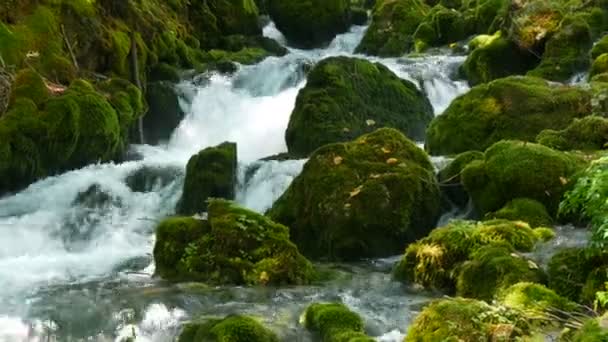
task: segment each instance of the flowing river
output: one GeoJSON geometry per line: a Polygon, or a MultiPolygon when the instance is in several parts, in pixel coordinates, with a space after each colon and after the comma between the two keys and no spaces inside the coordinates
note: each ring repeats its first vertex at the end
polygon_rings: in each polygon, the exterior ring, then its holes
{"type": "MultiPolygon", "coordinates": [[[[298,325],[299,314],[312,301],[342,300],[365,318],[368,332],[382,341],[401,342],[408,324],[433,295],[392,281],[389,272],[397,257],[352,264],[321,265],[339,271],[337,278],[321,286],[274,288],[212,287],[193,284],[170,285],[152,277],[154,267],[151,255],[154,243],[154,229],[159,220],[171,214],[181,194],[185,166],[190,156],[202,149],[226,141],[237,141],[240,171],[237,201],[247,207],[262,212],[271,206],[300,171],[305,161],[257,161],[264,157],[286,151],[284,133],[298,92],[306,83],[305,68],[328,56],[352,55],[367,27],[355,26],[349,32],[339,36],[326,48],[313,50],[291,49],[286,56],[269,58],[256,65],[241,67],[233,76],[203,75],[177,85],[183,96],[183,105],[187,115],[165,145],[132,145],[134,160],[118,164],[97,164],[42,180],[14,195],[0,199],[0,341],[119,341],[135,335],[137,341],[172,341],[179,332],[180,324],[196,316],[248,313],[260,317],[286,341],[311,341],[311,336],[298,325]]],[[[469,90],[465,82],[451,80],[464,57],[444,53],[413,58],[383,59],[364,57],[384,64],[401,77],[412,81],[425,91],[438,115],[455,97],[469,90]]],[[[264,34],[284,43],[282,35],[269,23],[264,34]]]]}

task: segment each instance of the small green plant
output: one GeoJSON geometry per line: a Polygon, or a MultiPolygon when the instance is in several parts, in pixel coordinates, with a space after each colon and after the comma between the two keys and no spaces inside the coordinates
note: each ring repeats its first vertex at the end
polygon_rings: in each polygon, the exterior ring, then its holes
{"type": "Polygon", "coordinates": [[[604,291],[600,291],[596,292],[596,296],[594,303],[594,311],[599,312],[600,310],[605,311],[608,306],[608,282],[606,282],[605,285],[606,290],[604,291]]]}

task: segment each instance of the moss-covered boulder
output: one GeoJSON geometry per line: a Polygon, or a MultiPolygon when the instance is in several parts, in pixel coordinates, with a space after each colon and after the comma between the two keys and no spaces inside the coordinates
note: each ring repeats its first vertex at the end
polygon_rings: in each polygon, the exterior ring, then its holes
{"type": "Polygon", "coordinates": [[[306,255],[312,257],[345,260],[393,255],[401,250],[404,244],[425,235],[435,225],[439,212],[439,191],[432,166],[426,154],[402,134],[394,129],[384,128],[363,136],[351,142],[326,145],[315,151],[306,164],[302,172],[292,183],[288,189],[275,203],[269,212],[271,218],[290,227],[292,239],[306,255]]]}
{"type": "Polygon", "coordinates": [[[543,273],[536,264],[522,256],[512,253],[512,249],[510,245],[506,244],[491,244],[480,248],[470,255],[470,259],[463,263],[459,270],[456,285],[456,295],[464,297],[475,298],[490,301],[499,291],[519,282],[542,282],[544,277],[543,273]]]}
{"type": "Polygon", "coordinates": [[[298,252],[298,248],[290,241],[288,228],[272,221],[264,216],[240,207],[226,200],[214,199],[209,201],[207,220],[201,220],[190,217],[176,217],[167,219],[158,226],[156,232],[156,243],[154,249],[154,258],[156,265],[156,275],[172,281],[198,281],[214,284],[280,285],[309,283],[314,278],[314,271],[311,264],[298,252]]]}
{"type": "Polygon", "coordinates": [[[177,213],[183,215],[190,215],[205,212],[207,207],[207,199],[212,198],[234,199],[237,174],[237,147],[235,143],[226,142],[217,146],[204,149],[197,154],[190,158],[186,168],[186,177],[184,183],[183,194],[177,206],[177,213]]]}
{"type": "Polygon", "coordinates": [[[350,18],[349,1],[345,0],[267,0],[267,7],[271,17],[277,26],[289,41],[295,45],[310,48],[329,42],[334,38],[336,34],[344,32],[349,28],[351,20],[350,18]]]}
{"type": "Polygon", "coordinates": [[[604,251],[594,248],[567,248],[556,253],[550,260],[548,265],[549,287],[558,294],[576,302],[591,305],[595,299],[595,292],[605,290],[605,282],[608,281],[608,254],[604,251]]]}
{"type": "Polygon", "coordinates": [[[442,191],[449,201],[461,208],[466,206],[469,200],[468,195],[461,182],[461,174],[463,169],[470,163],[475,160],[484,160],[484,153],[477,151],[469,151],[457,155],[447,166],[440,170],[437,176],[439,181],[443,186],[441,187],[442,191]]]}
{"type": "Polygon", "coordinates": [[[449,9],[439,4],[430,10],[423,21],[414,32],[413,36],[416,52],[422,52],[429,47],[447,45],[464,39],[467,35],[464,18],[460,12],[454,9],[449,9]]]}
{"type": "Polygon", "coordinates": [[[591,29],[587,23],[581,19],[565,19],[561,24],[559,29],[546,43],[540,64],[527,75],[539,77],[554,81],[566,81],[578,72],[585,70],[589,65],[589,52],[593,44],[591,29]]]}
{"type": "Polygon", "coordinates": [[[431,7],[421,0],[377,0],[372,13],[372,21],[361,42],[355,52],[365,54],[385,57],[400,56],[409,51],[414,47],[414,41],[413,36],[418,27],[430,12],[431,7]]]}
{"type": "Polygon", "coordinates": [[[546,314],[559,309],[563,312],[572,312],[579,309],[577,304],[559,295],[552,290],[541,284],[530,282],[520,282],[500,291],[497,297],[498,302],[507,307],[525,312],[527,317],[543,320],[546,324],[552,320],[546,314]]]}
{"type": "Polygon", "coordinates": [[[544,130],[538,135],[536,139],[538,143],[552,148],[558,150],[578,150],[589,151],[605,149],[608,143],[608,119],[598,116],[590,116],[580,119],[575,119],[569,126],[562,130],[544,130]]]}
{"type": "Polygon", "coordinates": [[[608,35],[604,35],[600,40],[595,43],[591,51],[591,59],[594,60],[601,55],[605,53],[608,53],[608,35]]]}
{"type": "Polygon", "coordinates": [[[592,110],[591,102],[592,96],[590,91],[575,87],[551,84],[539,78],[512,76],[474,87],[467,93],[454,100],[443,114],[434,119],[427,130],[426,148],[432,155],[442,155],[460,153],[471,150],[484,150],[500,140],[507,139],[515,139],[534,142],[536,137],[543,129],[565,129],[574,119],[590,115],[592,110]]]}
{"type": "Polygon", "coordinates": [[[303,323],[306,328],[319,334],[323,342],[343,341],[346,342],[372,342],[376,340],[366,335],[363,329],[364,325],[363,321],[360,316],[341,303],[316,303],[309,306],[302,315],[303,323]]]}
{"type": "Polygon", "coordinates": [[[510,201],[498,211],[486,214],[486,219],[503,219],[515,221],[523,221],[527,223],[532,227],[545,227],[552,226],[553,222],[552,217],[548,214],[547,210],[543,204],[535,200],[526,198],[517,198],[510,201]]]}
{"type": "Polygon", "coordinates": [[[516,311],[503,307],[494,307],[482,301],[460,298],[449,298],[434,301],[423,309],[409,328],[404,342],[447,341],[509,341],[528,334],[530,328],[524,316],[516,311]]]}
{"type": "Polygon", "coordinates": [[[583,167],[583,163],[576,158],[565,153],[556,151],[541,145],[516,141],[502,141],[495,144],[485,152],[485,160],[478,160],[471,163],[463,170],[461,178],[465,188],[471,197],[476,209],[481,215],[498,210],[504,206],[510,201],[519,198],[527,198],[535,200],[543,204],[551,216],[555,216],[562,196],[568,189],[575,173],[583,167]]]}
{"type": "Polygon", "coordinates": [[[510,6],[506,21],[502,24],[504,29],[512,39],[515,42],[523,49],[530,50],[538,55],[542,54],[544,46],[548,39],[559,30],[561,22],[565,14],[566,1],[558,0],[529,0],[516,5],[510,6]]]}
{"type": "Polygon", "coordinates": [[[451,221],[448,225],[435,229],[426,237],[408,246],[404,255],[393,271],[395,279],[405,282],[414,282],[427,288],[442,289],[453,293],[456,289],[458,271],[462,264],[471,259],[473,254],[482,247],[494,244],[502,244],[510,247],[519,252],[526,252],[531,251],[538,239],[534,231],[524,222],[500,220],[482,222],[466,221],[451,221]]]}
{"type": "Polygon", "coordinates": [[[186,324],[176,342],[199,342],[203,341],[214,342],[278,342],[279,338],[274,332],[265,327],[255,319],[251,317],[239,315],[232,315],[222,319],[211,319],[200,322],[193,322],[186,324]]]}
{"type": "Polygon", "coordinates": [[[590,72],[590,77],[604,73],[608,72],[608,53],[604,53],[596,58],[593,62],[590,72]]]}
{"type": "Polygon", "coordinates": [[[522,49],[510,40],[504,37],[502,31],[498,31],[493,35],[483,35],[475,37],[468,46],[473,49],[459,70],[471,85],[475,85],[492,81],[507,76],[524,74],[535,66],[537,62],[537,58],[528,51],[522,49]]]}
{"type": "Polygon", "coordinates": [[[290,154],[300,157],[305,157],[319,147],[329,143],[347,141],[382,127],[390,127],[398,129],[412,139],[423,139],[426,126],[433,117],[433,111],[429,101],[422,92],[417,89],[413,83],[399,78],[383,65],[356,58],[340,57],[332,57],[318,63],[309,74],[306,87],[301,90],[297,98],[295,108],[291,115],[286,134],[286,141],[290,154]]]}
{"type": "Polygon", "coordinates": [[[11,102],[13,102],[19,98],[26,98],[31,100],[38,106],[43,105],[50,96],[50,92],[42,77],[34,69],[21,69],[15,76],[12,84],[10,98],[11,102]]]}
{"type": "Polygon", "coordinates": [[[166,141],[170,138],[172,133],[185,116],[180,104],[178,95],[172,84],[163,81],[149,83],[147,87],[146,98],[149,108],[143,120],[144,136],[146,144],[156,144],[162,141],[166,141]]]}

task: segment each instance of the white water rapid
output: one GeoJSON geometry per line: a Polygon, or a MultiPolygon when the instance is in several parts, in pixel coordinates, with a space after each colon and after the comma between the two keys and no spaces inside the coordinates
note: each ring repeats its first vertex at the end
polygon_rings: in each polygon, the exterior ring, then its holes
{"type": "MultiPolygon", "coordinates": [[[[207,83],[184,82],[178,85],[188,96],[184,102],[187,115],[166,145],[158,146],[141,145],[132,147],[142,158],[120,164],[94,165],[39,181],[17,194],[0,199],[0,341],[118,341],[134,335],[137,341],[171,341],[179,331],[180,324],[195,314],[225,314],[235,312],[246,312],[261,316],[288,341],[309,341],[309,335],[297,326],[297,316],[304,306],[314,300],[342,299],[365,317],[369,330],[382,341],[401,341],[405,327],[428,297],[391,281],[387,271],[394,260],[381,260],[355,265],[341,265],[345,277],[326,286],[276,289],[217,288],[193,289],[185,285],[170,286],[152,278],[153,229],[159,220],[171,214],[180,195],[184,170],[189,157],[205,147],[228,141],[237,142],[241,177],[237,201],[259,212],[269,208],[299,173],[305,161],[256,161],[260,158],[286,151],[284,134],[298,91],[306,84],[304,66],[334,55],[352,55],[366,28],[359,26],[336,38],[327,48],[312,50],[291,49],[285,57],[271,57],[256,65],[241,67],[233,76],[207,75],[207,83]]],[[[384,59],[368,58],[386,65],[399,76],[413,81],[426,92],[437,113],[441,113],[453,98],[467,90],[465,83],[452,81],[450,77],[464,58],[445,54],[415,58],[384,59]]],[[[284,43],[281,33],[271,24],[264,29],[266,35],[284,43]]]]}

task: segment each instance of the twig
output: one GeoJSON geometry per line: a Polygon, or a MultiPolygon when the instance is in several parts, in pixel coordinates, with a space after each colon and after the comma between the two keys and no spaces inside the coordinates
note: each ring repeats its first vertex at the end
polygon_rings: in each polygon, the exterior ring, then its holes
{"type": "MultiPolygon", "coordinates": [[[[137,44],[136,42],[135,31],[131,31],[131,65],[132,79],[135,84],[139,90],[143,93],[143,89],[139,75],[138,54],[137,44]]],[[[141,115],[138,120],[139,139],[141,144],[145,143],[144,139],[143,126],[143,118],[141,115]]]]}
{"type": "Polygon", "coordinates": [[[71,57],[73,64],[78,72],[79,70],[79,66],[71,45],[68,38],[63,24],[60,26],[63,39],[67,47],[69,53],[71,57]]]}

